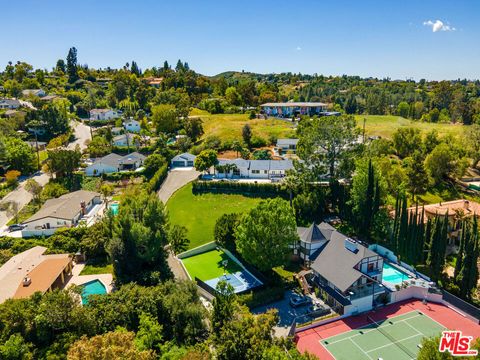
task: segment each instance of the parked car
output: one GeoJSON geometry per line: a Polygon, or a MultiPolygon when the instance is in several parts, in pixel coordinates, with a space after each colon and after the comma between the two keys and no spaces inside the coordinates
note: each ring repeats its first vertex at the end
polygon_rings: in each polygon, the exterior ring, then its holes
{"type": "Polygon", "coordinates": [[[19,224],[13,224],[8,227],[8,231],[10,232],[23,230],[25,227],[25,225],[19,224]]]}
{"type": "Polygon", "coordinates": [[[305,296],[293,295],[290,299],[290,305],[295,308],[298,307],[306,305],[311,303],[311,299],[310,298],[305,296]]]}
{"type": "Polygon", "coordinates": [[[308,310],[308,316],[313,317],[318,317],[326,315],[330,313],[330,308],[324,306],[319,303],[315,303],[309,307],[308,310]]]}

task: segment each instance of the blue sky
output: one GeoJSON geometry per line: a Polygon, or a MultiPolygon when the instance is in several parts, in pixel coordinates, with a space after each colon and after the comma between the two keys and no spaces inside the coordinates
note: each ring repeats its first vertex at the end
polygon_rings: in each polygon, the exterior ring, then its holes
{"type": "Polygon", "coordinates": [[[0,65],[2,69],[8,61],[24,60],[40,68],[52,68],[58,58],[64,58],[70,46],[77,46],[79,62],[94,67],[119,67],[135,59],[141,68],[162,65],[165,59],[174,65],[179,58],[189,63],[191,68],[208,75],[230,70],[241,70],[265,73],[285,71],[331,75],[351,75],[389,77],[393,79],[420,78],[433,79],[480,78],[480,1],[444,0],[399,0],[313,1],[259,0],[225,1],[193,0],[167,1],[140,0],[22,1],[0,0],[3,39],[0,51],[0,65]]]}

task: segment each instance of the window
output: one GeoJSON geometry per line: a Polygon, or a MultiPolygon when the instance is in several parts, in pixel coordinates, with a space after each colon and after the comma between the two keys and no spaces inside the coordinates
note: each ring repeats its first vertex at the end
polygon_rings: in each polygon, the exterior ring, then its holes
{"type": "Polygon", "coordinates": [[[369,272],[374,270],[374,263],[369,263],[367,267],[367,269],[369,272]]]}
{"type": "Polygon", "coordinates": [[[260,173],[259,170],[252,170],[252,174],[259,174],[260,173]]]}

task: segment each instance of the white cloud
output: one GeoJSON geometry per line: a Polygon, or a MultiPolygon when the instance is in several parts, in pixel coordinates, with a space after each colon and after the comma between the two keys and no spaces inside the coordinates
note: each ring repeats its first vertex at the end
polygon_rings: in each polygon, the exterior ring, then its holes
{"type": "Polygon", "coordinates": [[[299,46],[297,46],[296,49],[296,51],[300,51],[303,49],[299,46]]]}
{"type": "Polygon", "coordinates": [[[440,20],[434,20],[436,21],[429,20],[423,22],[423,25],[431,27],[433,32],[446,31],[456,31],[456,28],[447,24],[446,24],[440,20]]]}

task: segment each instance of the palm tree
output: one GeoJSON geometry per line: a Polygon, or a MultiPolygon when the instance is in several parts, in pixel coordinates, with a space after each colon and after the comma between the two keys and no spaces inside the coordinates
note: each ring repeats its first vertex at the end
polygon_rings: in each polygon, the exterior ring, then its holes
{"type": "Polygon", "coordinates": [[[289,197],[290,207],[293,207],[293,194],[298,188],[300,184],[299,183],[299,179],[296,175],[296,173],[292,171],[287,171],[287,176],[283,179],[282,184],[282,185],[289,193],[289,197]]]}

